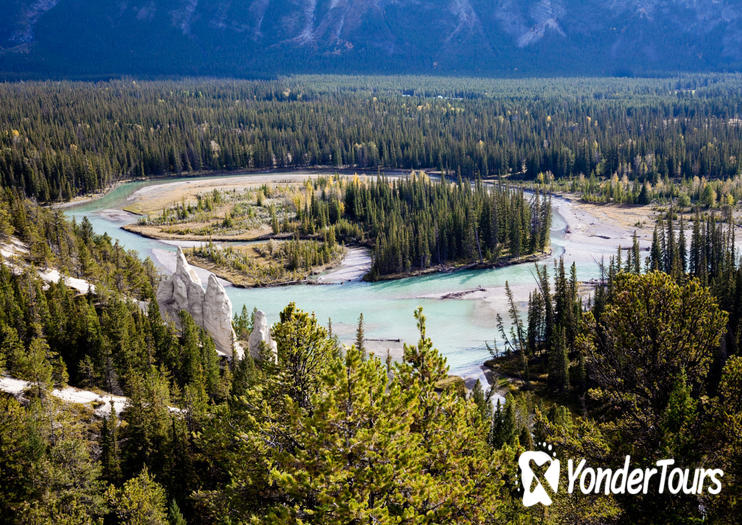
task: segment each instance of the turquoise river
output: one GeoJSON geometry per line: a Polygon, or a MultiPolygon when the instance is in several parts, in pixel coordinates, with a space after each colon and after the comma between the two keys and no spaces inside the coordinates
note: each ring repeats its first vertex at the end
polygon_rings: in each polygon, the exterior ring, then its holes
{"type": "MultiPolygon", "coordinates": [[[[417,334],[413,312],[418,306],[422,306],[427,319],[428,334],[447,359],[453,373],[469,378],[481,377],[481,363],[490,356],[485,343],[492,345],[496,336],[496,313],[506,316],[504,285],[508,281],[521,308],[525,306],[529,291],[535,288],[533,262],[495,269],[444,273],[377,283],[358,281],[325,285],[299,285],[247,289],[226,287],[236,313],[245,305],[250,309],[257,307],[266,313],[270,322],[275,322],[281,310],[292,301],[305,310],[314,312],[323,323],[332,318],[333,330],[345,341],[352,341],[359,313],[364,314],[367,337],[371,339],[396,340],[415,342],[417,334]],[[467,292],[456,298],[446,298],[450,293],[467,292]]],[[[142,257],[152,257],[154,250],[175,252],[175,246],[133,234],[121,229],[122,224],[135,220],[134,216],[111,212],[121,209],[133,192],[146,186],[174,183],[184,179],[173,178],[125,183],[98,199],[66,208],[66,214],[77,219],[87,215],[97,233],[107,233],[128,249],[136,250],[142,257]]],[[[551,265],[554,258],[564,256],[568,265],[575,261],[581,281],[598,277],[600,258],[615,253],[615,248],[622,239],[609,242],[601,235],[588,235],[572,235],[574,217],[572,202],[554,197],[551,239],[553,257],[540,262],[551,265]]]]}

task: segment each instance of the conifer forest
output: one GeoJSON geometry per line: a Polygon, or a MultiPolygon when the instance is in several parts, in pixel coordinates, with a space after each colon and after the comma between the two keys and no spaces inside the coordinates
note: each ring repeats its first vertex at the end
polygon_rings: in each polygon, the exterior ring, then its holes
{"type": "Polygon", "coordinates": [[[502,524],[739,523],[742,507],[742,78],[739,73],[695,73],[637,78],[499,79],[322,75],[284,76],[261,80],[192,78],[25,81],[0,83],[0,524],[502,524]],[[534,489],[519,458],[538,449],[561,471],[558,486],[551,486],[544,462],[533,469],[549,503],[524,504],[534,489]],[[582,460],[595,470],[626,468],[626,490],[613,489],[605,478],[585,489],[588,479],[567,473],[582,460]],[[680,474],[657,474],[632,492],[633,468],[656,468],[666,458],[680,474]],[[399,336],[399,325],[414,329],[414,337],[399,336]]]}

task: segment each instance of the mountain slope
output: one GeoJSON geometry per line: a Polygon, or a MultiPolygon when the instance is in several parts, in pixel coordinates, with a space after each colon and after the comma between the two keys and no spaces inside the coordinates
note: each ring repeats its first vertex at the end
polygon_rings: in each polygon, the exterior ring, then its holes
{"type": "Polygon", "coordinates": [[[0,71],[19,71],[52,74],[243,74],[322,71],[512,73],[571,74],[649,73],[676,70],[738,70],[742,64],[742,4],[737,0],[487,0],[225,0],[8,0],[0,8],[0,71]]]}

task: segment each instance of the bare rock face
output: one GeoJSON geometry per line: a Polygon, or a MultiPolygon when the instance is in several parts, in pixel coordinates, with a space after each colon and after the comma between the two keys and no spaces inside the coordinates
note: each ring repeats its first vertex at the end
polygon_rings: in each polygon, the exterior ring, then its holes
{"type": "Polygon", "coordinates": [[[261,347],[263,343],[267,346],[273,361],[277,361],[277,343],[271,338],[270,329],[264,312],[257,310],[254,315],[253,328],[248,341],[250,354],[253,358],[257,359],[261,357],[261,347]]]}
{"type": "Polygon", "coordinates": [[[204,292],[201,281],[196,273],[190,266],[180,248],[178,248],[176,263],[176,270],[172,276],[163,280],[158,289],[158,303],[164,303],[168,314],[177,321],[179,310],[184,310],[188,312],[199,326],[203,326],[203,310],[204,292]]]}
{"type": "Polygon", "coordinates": [[[224,288],[219,282],[214,274],[210,273],[203,303],[203,326],[206,331],[211,334],[215,342],[216,348],[226,353],[223,349],[232,349],[233,345],[236,340],[236,336],[232,327],[232,304],[224,288]]]}
{"type": "Polygon", "coordinates": [[[180,323],[178,315],[181,310],[187,311],[198,325],[205,329],[212,337],[219,352],[231,357],[241,357],[242,351],[240,347],[235,345],[236,337],[232,327],[232,304],[223,287],[214,275],[210,275],[207,287],[205,292],[197,274],[190,266],[180,248],[178,248],[176,270],[171,276],[166,277],[161,281],[157,291],[157,300],[163,317],[175,322],[178,327],[180,323]]]}
{"type": "Polygon", "coordinates": [[[662,71],[737,71],[742,57],[742,11],[739,0],[335,0],[326,3],[315,0],[120,0],[116,1],[0,0],[0,58],[14,72],[47,73],[50,62],[65,76],[87,73],[138,74],[154,68],[166,74],[204,74],[231,75],[248,72],[279,73],[286,62],[303,61],[305,70],[348,72],[374,71],[382,67],[391,73],[429,72],[432,64],[438,72],[459,73],[485,72],[502,74],[516,67],[523,73],[571,75],[580,74],[650,73],[662,71]],[[420,27],[440,38],[419,38],[420,27]],[[117,41],[118,45],[101,48],[100,41],[117,41]]]}

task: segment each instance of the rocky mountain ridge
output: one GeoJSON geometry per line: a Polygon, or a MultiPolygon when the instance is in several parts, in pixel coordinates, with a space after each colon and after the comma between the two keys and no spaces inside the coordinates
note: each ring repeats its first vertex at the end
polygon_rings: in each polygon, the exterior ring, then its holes
{"type": "Polygon", "coordinates": [[[587,73],[608,74],[739,69],[742,64],[742,2],[736,0],[517,0],[250,0],[242,3],[229,0],[7,0],[0,8],[0,71],[33,71],[43,74],[267,74],[316,71],[359,72],[424,72],[576,74],[587,73]]]}

